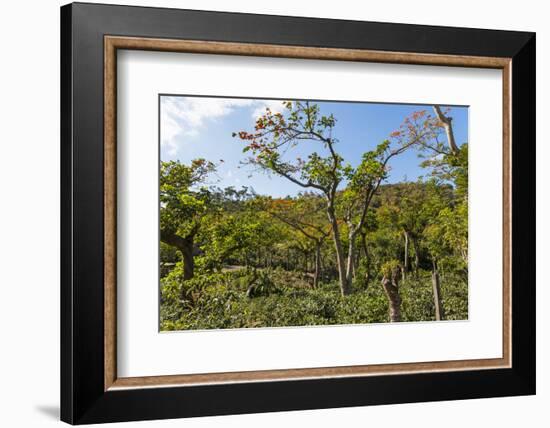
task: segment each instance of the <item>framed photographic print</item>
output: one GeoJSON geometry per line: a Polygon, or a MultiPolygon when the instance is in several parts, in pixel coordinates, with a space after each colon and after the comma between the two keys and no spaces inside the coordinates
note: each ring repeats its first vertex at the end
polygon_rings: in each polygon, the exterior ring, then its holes
{"type": "Polygon", "coordinates": [[[61,8],[62,246],[61,356],[62,420],[75,424],[535,394],[535,35],[531,33],[75,3],[61,8]]]}

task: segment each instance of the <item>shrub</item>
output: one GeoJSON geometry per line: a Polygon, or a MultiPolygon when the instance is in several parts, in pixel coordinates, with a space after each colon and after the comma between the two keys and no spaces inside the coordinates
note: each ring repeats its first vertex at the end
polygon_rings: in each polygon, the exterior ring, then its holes
{"type": "MultiPolygon", "coordinates": [[[[161,317],[161,330],[237,328],[379,323],[388,322],[388,303],[379,279],[371,281],[366,289],[356,287],[351,295],[342,297],[336,283],[326,283],[313,290],[301,274],[280,269],[244,269],[234,272],[202,274],[189,281],[181,282],[177,266],[162,282],[161,317]],[[251,281],[255,282],[255,292],[247,296],[251,281]],[[182,287],[186,298],[180,299],[182,287]]],[[[402,321],[429,321],[435,319],[430,271],[420,271],[417,276],[410,275],[400,283],[399,290],[402,300],[402,321]]],[[[446,320],[468,319],[467,285],[458,275],[446,275],[440,279],[446,320]]]]}

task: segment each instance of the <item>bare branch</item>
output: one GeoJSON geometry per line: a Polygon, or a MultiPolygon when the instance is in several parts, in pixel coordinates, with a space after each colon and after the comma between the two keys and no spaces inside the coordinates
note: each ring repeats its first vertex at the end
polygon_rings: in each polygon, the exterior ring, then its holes
{"type": "MultiPolygon", "coordinates": [[[[285,217],[270,211],[267,211],[269,215],[270,215],[282,222],[299,231],[300,232],[309,239],[317,241],[319,238],[309,233],[299,224],[293,222],[285,217]]],[[[323,232],[323,238],[329,235],[323,232]]]]}
{"type": "Polygon", "coordinates": [[[322,186],[314,183],[310,180],[307,182],[303,182],[297,179],[291,175],[274,166],[272,169],[278,174],[284,177],[290,181],[304,188],[315,188],[322,191],[326,193],[328,191],[322,186]]]}
{"type": "Polygon", "coordinates": [[[459,152],[458,148],[456,144],[452,127],[452,120],[444,115],[439,105],[434,105],[433,108],[439,120],[442,124],[446,132],[447,138],[451,152],[455,155],[459,152]]]}

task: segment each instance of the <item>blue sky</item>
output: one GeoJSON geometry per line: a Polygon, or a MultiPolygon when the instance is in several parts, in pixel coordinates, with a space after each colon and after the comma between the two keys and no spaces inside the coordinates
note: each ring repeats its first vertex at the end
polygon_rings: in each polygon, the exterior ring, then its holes
{"type": "MultiPolygon", "coordinates": [[[[237,188],[244,186],[251,187],[258,193],[275,197],[294,196],[304,189],[281,177],[254,170],[251,166],[241,164],[247,155],[242,153],[244,142],[232,136],[232,132],[253,131],[255,120],[268,106],[274,111],[284,111],[281,100],[265,100],[226,98],[171,96],[160,96],[160,128],[161,161],[176,160],[186,164],[197,158],[204,158],[219,164],[216,177],[211,178],[210,183],[222,188],[230,186],[237,188]]],[[[364,152],[374,148],[400,126],[405,117],[418,110],[431,110],[431,106],[399,104],[332,102],[318,102],[322,114],[334,114],[337,120],[333,136],[339,140],[335,148],[351,165],[356,165],[364,152]]],[[[420,160],[416,151],[412,150],[392,159],[388,182],[413,181],[428,172],[419,166],[420,160]]],[[[453,118],[453,128],[457,143],[462,144],[468,141],[468,107],[452,107],[448,115],[453,118]]],[[[314,150],[324,154],[319,146],[304,142],[285,156],[305,158],[314,150]]]]}

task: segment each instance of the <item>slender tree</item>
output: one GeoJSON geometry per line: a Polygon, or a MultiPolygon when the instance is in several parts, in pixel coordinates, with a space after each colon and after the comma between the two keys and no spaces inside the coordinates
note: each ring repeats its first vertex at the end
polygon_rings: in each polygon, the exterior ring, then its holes
{"type": "Polygon", "coordinates": [[[397,260],[392,260],[385,263],[382,267],[382,272],[383,276],[382,281],[382,285],[389,303],[389,316],[390,322],[401,322],[401,298],[399,292],[399,279],[401,275],[400,272],[402,268],[400,264],[397,260]]]}
{"type": "Polygon", "coordinates": [[[321,272],[321,249],[326,239],[330,236],[331,230],[331,226],[326,222],[326,217],[322,215],[324,210],[324,202],[319,195],[303,193],[296,198],[276,199],[268,199],[264,205],[267,212],[275,218],[298,232],[308,240],[313,243],[314,249],[314,269],[313,288],[318,288],[321,272]]]}
{"type": "Polygon", "coordinates": [[[247,143],[242,152],[252,152],[248,163],[270,173],[274,173],[305,189],[320,193],[325,198],[325,211],[332,230],[341,295],[348,295],[351,291],[351,285],[356,239],[363,227],[372,199],[383,180],[387,179],[390,160],[425,138],[425,132],[421,131],[405,141],[396,134],[392,135],[395,145],[389,139],[381,143],[373,150],[364,152],[358,167],[352,167],[349,163],[345,163],[342,157],[336,150],[338,140],[333,136],[336,120],[333,115],[322,115],[318,105],[305,102],[283,102],[286,109],[285,115],[266,109],[266,113],[257,119],[254,132],[241,131],[233,134],[247,143]],[[286,159],[285,154],[297,145],[307,143],[312,144],[316,149],[304,160],[298,157],[292,160],[286,159]],[[341,224],[346,224],[347,238],[347,255],[344,249],[341,224]],[[347,182],[345,191],[339,187],[347,182]]]}

